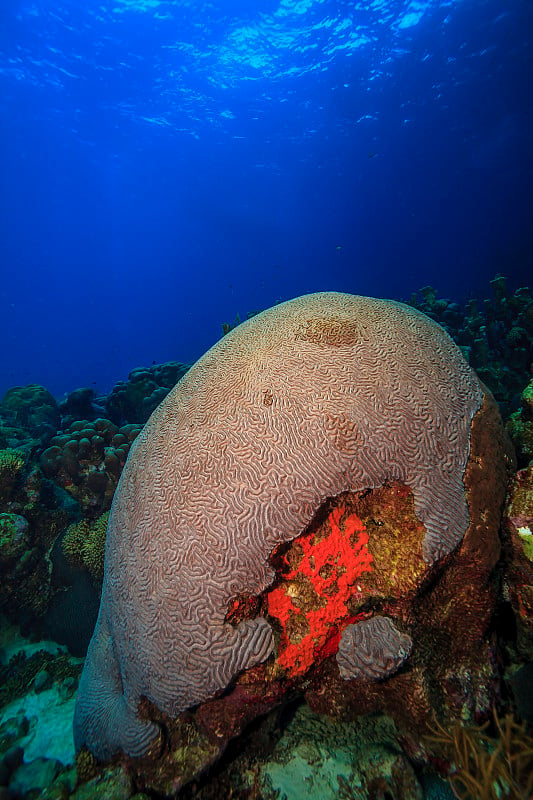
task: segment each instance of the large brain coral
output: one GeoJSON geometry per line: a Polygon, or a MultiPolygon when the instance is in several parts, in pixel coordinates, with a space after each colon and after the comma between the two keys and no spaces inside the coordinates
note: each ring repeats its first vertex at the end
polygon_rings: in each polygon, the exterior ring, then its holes
{"type": "MultiPolygon", "coordinates": [[[[75,741],[103,759],[121,750],[135,757],[147,751],[159,728],[138,711],[143,696],[171,718],[225,688],[238,673],[266,659],[275,647],[271,625],[263,616],[230,625],[225,619],[234,597],[260,594],[273,582],[274,574],[269,557],[275,548],[298,537],[326,498],[400,481],[412,489],[417,516],[425,526],[423,554],[428,566],[454,550],[470,523],[463,479],[469,454],[471,422],[483,399],[481,384],[445,331],[424,315],[400,303],[335,293],[321,293],[301,297],[261,313],[231,331],[194,365],[153,414],[131,450],[114,499],[108,529],[104,580],[100,611],[81,681],[75,716],[75,741]]],[[[346,664],[350,637],[347,633],[343,646],[346,664]]],[[[382,626],[387,638],[399,633],[382,626]]]]}

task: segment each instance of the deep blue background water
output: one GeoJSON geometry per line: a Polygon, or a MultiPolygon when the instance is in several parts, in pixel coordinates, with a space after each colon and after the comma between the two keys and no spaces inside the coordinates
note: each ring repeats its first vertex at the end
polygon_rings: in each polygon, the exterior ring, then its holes
{"type": "Polygon", "coordinates": [[[16,383],[40,382],[57,394],[88,384],[104,392],[136,366],[172,359],[194,361],[220,336],[222,322],[305,292],[330,289],[402,299],[429,282],[457,301],[489,294],[488,282],[498,271],[509,275],[512,288],[531,281],[533,244],[532,65],[533,3],[529,0],[465,0],[458,2],[383,0],[367,3],[316,0],[217,0],[206,2],[146,0],[13,2],[0,5],[0,391],[16,383]]]}

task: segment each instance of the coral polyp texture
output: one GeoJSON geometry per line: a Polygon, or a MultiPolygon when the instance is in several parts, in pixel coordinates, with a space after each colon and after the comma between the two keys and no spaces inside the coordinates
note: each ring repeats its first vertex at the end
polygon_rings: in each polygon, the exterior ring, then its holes
{"type": "Polygon", "coordinates": [[[412,646],[412,641],[409,636],[398,631],[391,619],[380,615],[377,615],[369,619],[349,626],[343,631],[337,654],[337,660],[341,677],[347,679],[358,678],[383,679],[395,673],[410,653],[412,646]]]}
{"type": "MultiPolygon", "coordinates": [[[[276,580],[271,553],[300,536],[328,498],[399,482],[411,491],[422,532],[412,533],[416,549],[406,560],[420,576],[459,545],[470,523],[463,479],[469,456],[471,424],[484,399],[482,386],[447,333],[425,315],[400,303],[337,293],[318,293],[286,302],[259,314],[228,333],[189,370],[153,414],[134,443],[114,497],[107,533],[105,570],[100,611],[82,675],[74,720],[76,748],[86,747],[101,760],[121,750],[134,757],[147,753],[160,731],[145,706],[172,719],[229,686],[239,674],[263,663],[273,653],[274,668],[305,672],[321,645],[336,647],[342,630],[332,631],[336,614],[345,626],[365,617],[365,609],[357,607],[358,580],[373,581],[374,591],[386,585],[384,558],[378,575],[366,550],[366,533],[351,515],[332,517],[328,528],[348,553],[345,565],[326,560],[316,573],[321,550],[306,564],[307,578],[315,595],[306,607],[315,612],[313,632],[308,618],[302,620],[298,653],[288,650],[299,639],[284,626],[282,594],[270,604],[271,621],[264,616],[227,621],[235,598],[262,595],[276,580]]],[[[396,668],[406,653],[408,641],[397,632],[396,668]]],[[[394,634],[389,628],[387,647],[394,647],[394,634]]]]}

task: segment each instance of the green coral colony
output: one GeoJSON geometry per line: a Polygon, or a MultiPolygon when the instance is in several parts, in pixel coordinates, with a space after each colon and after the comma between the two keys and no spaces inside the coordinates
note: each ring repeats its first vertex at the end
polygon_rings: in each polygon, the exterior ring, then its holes
{"type": "MultiPolygon", "coordinates": [[[[76,389],[59,402],[42,386],[12,387],[0,405],[0,797],[84,798],[213,797],[290,797],[294,765],[337,786],[338,796],[415,798],[432,783],[445,798],[448,774],[456,796],[485,798],[531,796],[531,666],[533,655],[533,299],[527,287],[510,293],[504,276],[492,280],[492,299],[458,305],[425,286],[409,303],[445,329],[497,401],[514,453],[507,446],[496,408],[487,394],[472,426],[472,449],[465,472],[470,517],[481,520],[437,571],[422,556],[424,531],[411,490],[398,479],[365,492],[345,491],[339,503],[330,497],[299,537],[272,550],[269,575],[276,576],[265,591],[235,590],[223,622],[237,631],[270,614],[275,654],[232,678],[224,692],[173,718],[147,703],[141,714],[155,721],[160,736],[142,762],[133,757],[111,765],[98,762],[87,748],[74,755],[67,722],[67,753],[34,750],[40,740],[32,714],[47,720],[47,707],[71,721],[84,656],[95,623],[103,579],[106,534],[112,501],[130,452],[152,413],[190,368],[178,361],[134,370],[105,397],[87,388],[76,389]],[[376,663],[375,638],[378,627],[388,642],[400,642],[376,679],[342,681],[335,655],[341,646],[342,669],[351,679],[353,652],[346,649],[347,638],[359,640],[358,672],[368,677],[366,663],[376,663]],[[225,760],[224,748],[250,722],[258,733],[243,741],[239,757],[225,760]],[[342,542],[348,561],[330,557],[327,542],[342,542]],[[418,682],[425,670],[433,671],[433,689],[418,682]],[[327,778],[330,752],[336,752],[336,775],[327,778]],[[354,569],[360,559],[364,541],[365,569],[354,569]],[[421,557],[406,559],[407,543],[421,557]],[[213,774],[206,769],[217,760],[220,766],[213,774]],[[489,490],[502,500],[485,501],[489,490]],[[505,738],[507,730],[514,731],[512,745],[505,738]]],[[[226,345],[255,314],[222,326],[226,345]]],[[[277,401],[269,386],[263,388],[264,413],[277,401]]],[[[343,448],[357,441],[357,432],[342,428],[343,448]]]]}

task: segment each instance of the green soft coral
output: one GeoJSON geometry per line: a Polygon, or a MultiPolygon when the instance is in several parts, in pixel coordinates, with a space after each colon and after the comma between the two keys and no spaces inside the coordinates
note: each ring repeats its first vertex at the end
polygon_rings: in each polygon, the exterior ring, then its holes
{"type": "Polygon", "coordinates": [[[66,558],[72,565],[85,568],[89,571],[91,575],[99,580],[103,577],[106,532],[109,515],[108,511],[93,522],[83,520],[69,526],[63,539],[62,548],[66,558]]]}
{"type": "Polygon", "coordinates": [[[0,513],[0,563],[8,562],[19,557],[25,552],[28,545],[28,538],[27,534],[29,525],[26,519],[20,515],[8,513],[0,513]]]}
{"type": "Polygon", "coordinates": [[[25,464],[25,457],[20,451],[10,448],[5,449],[0,449],[0,503],[9,500],[18,477],[23,469],[25,464]]]}

